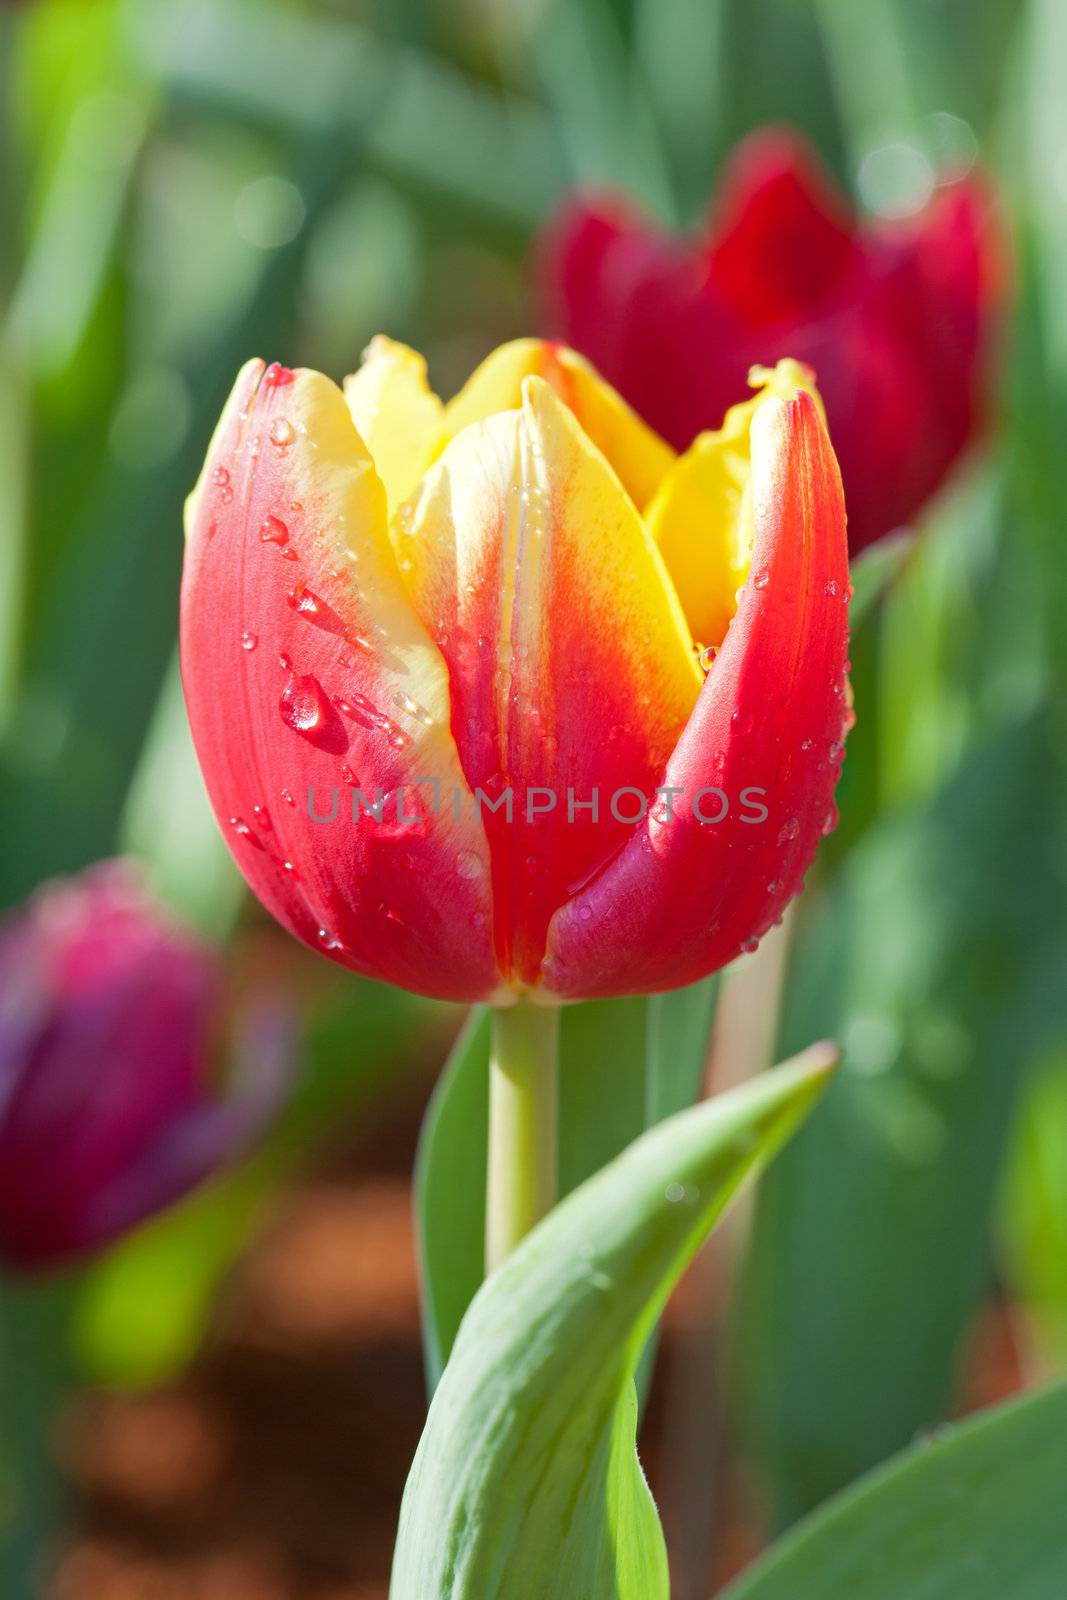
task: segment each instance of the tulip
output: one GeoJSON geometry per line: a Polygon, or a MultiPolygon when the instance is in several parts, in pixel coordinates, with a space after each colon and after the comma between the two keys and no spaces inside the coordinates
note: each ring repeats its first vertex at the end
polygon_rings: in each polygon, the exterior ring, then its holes
{"type": "Polygon", "coordinates": [[[541,267],[547,320],[613,382],[648,422],[680,449],[742,395],[749,366],[791,355],[809,364],[817,375],[844,481],[853,553],[910,520],[940,486],[984,420],[990,349],[1002,298],[1003,250],[985,186],[973,178],[945,183],[917,216],[860,224],[802,141],[788,131],[767,129],[744,140],[728,163],[708,226],[694,241],[673,239],[621,204],[573,202],[551,224],[542,240],[541,267]]]}
{"type": "Polygon", "coordinates": [[[342,390],[321,374],[252,361],[241,371],[189,503],[181,612],[182,671],[190,722],[210,797],[237,864],[259,898],[292,933],[352,970],[452,1001],[554,1002],[665,989],[694,981],[749,949],[783,912],[829,827],[848,720],[846,531],[839,474],[809,373],[792,361],[754,374],[755,393],[677,457],[579,357],[564,347],[528,339],[498,349],[447,406],[429,390],[421,357],[380,337],[342,390]]]}
{"type": "Polygon", "coordinates": [[[0,1257],[19,1268],[47,1267],[99,1248],[181,1195],[250,1143],[276,1107],[288,1068],[287,1040],[278,1016],[259,1009],[246,1018],[247,1067],[227,1096],[213,1092],[208,1077],[221,997],[219,968],[209,949],[173,923],[146,893],[129,863],[107,861],[66,882],[46,885],[0,928],[0,1257]]]}

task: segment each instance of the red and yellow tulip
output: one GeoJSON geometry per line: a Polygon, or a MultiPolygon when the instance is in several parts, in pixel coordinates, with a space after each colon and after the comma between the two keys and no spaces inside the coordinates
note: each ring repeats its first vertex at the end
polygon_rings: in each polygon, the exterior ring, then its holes
{"type": "Polygon", "coordinates": [[[241,371],[188,508],[182,607],[182,668],[192,729],[212,800],[239,866],[257,895],[292,933],[355,970],[453,1000],[570,999],[673,988],[718,968],[752,945],[781,914],[829,827],[848,720],[846,531],[839,474],[809,373],[791,361],[753,375],[758,392],[677,457],[577,355],[550,342],[520,341],[497,350],[448,405],[431,393],[419,355],[380,337],[343,390],[319,373],[251,362],[241,371]]]}

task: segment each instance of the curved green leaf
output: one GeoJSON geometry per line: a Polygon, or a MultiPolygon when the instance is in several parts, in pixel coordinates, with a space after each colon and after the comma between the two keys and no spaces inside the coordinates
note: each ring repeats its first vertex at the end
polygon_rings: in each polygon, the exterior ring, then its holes
{"type": "MultiPolygon", "coordinates": [[[[560,1047],[560,1189],[565,1196],[648,1127],[692,1103],[700,1086],[718,983],[714,977],[668,994],[575,1005],[562,1011],[560,1047]]],[[[420,1141],[415,1183],[422,1290],[425,1359],[431,1392],[439,1380],[461,1320],[483,1279],[487,1143],[489,1031],[487,1010],[476,1008],[457,1040],[431,1102],[420,1141]]]]}
{"type": "Polygon", "coordinates": [[[836,1058],[826,1045],[730,1094],[680,1114],[653,1129],[560,1204],[479,1291],[464,1320],[436,1395],[404,1495],[391,1595],[395,1600],[521,1600],[550,1593],[554,1600],[660,1600],[668,1594],[666,1559],[661,1530],[634,1450],[636,1411],[633,1376],[641,1348],[675,1282],[747,1172],[775,1151],[816,1099],[836,1058]]]}
{"type": "Polygon", "coordinates": [[[1067,1592],[1067,1544],[1063,1537],[1063,1441],[1067,1431],[1067,1384],[993,1410],[910,1451],[842,1495],[799,1526],[723,1596],[723,1600],[841,1600],[951,1600],[1054,1600],[1067,1592]]]}

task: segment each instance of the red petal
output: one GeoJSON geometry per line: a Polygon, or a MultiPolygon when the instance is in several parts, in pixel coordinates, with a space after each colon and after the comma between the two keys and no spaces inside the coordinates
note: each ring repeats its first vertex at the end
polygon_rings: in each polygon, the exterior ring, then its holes
{"type": "Polygon", "coordinates": [[[837,464],[812,399],[802,392],[793,403],[768,402],[752,431],[756,532],[752,569],[735,618],[662,782],[683,792],[672,799],[673,816],[653,813],[604,872],[553,917],[543,975],[547,988],[569,999],[655,990],[685,984],[725,964],[772,925],[799,887],[823,832],[833,823],[832,802],[848,720],[846,671],[848,578],[844,510],[837,464]],[[713,822],[723,803],[711,793],[698,800],[708,824],[695,818],[692,805],[703,788],[723,791],[730,807],[722,821],[713,822]],[[764,821],[745,821],[756,804],[768,808],[764,821]],[[763,792],[746,806],[746,789],[763,792]]]}
{"type": "Polygon", "coordinates": [[[262,362],[245,367],[212,444],[200,484],[191,501],[182,600],[182,667],[191,726],[211,799],[237,863],[259,898],[290,931],[349,967],[430,994],[461,1000],[487,998],[501,985],[492,954],[488,844],[468,794],[451,732],[447,668],[410,604],[387,533],[384,490],[337,387],[319,375],[299,370],[286,385],[261,383],[262,362]],[[383,796],[382,822],[350,814],[357,785],[372,806],[383,796]],[[458,820],[451,805],[457,788],[465,798],[458,820]]]}
{"type": "MultiPolygon", "coordinates": [[[[708,262],[710,283],[746,322],[759,329],[786,319],[808,318],[837,296],[845,279],[860,263],[852,218],[805,143],[788,130],[771,128],[752,135],[735,149],[718,190],[710,235],[708,262]]],[[[797,352],[781,350],[781,356],[797,352]]]]}

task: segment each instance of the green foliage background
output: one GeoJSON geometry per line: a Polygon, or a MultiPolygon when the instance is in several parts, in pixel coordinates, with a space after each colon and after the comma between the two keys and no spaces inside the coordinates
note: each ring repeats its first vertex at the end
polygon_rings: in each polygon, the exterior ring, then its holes
{"type": "MultiPolygon", "coordinates": [[[[395,0],[48,0],[0,7],[0,899],[11,906],[43,879],[119,849],[141,856],[163,895],[242,961],[262,922],[244,897],[206,807],[184,724],[174,660],[181,507],[235,369],[251,353],[343,374],[378,329],[421,347],[446,394],[496,342],[532,328],[529,242],[552,205],[574,184],[624,187],[666,222],[694,225],[732,142],[764,120],[801,126],[854,195],[869,153],[898,140],[939,156],[945,139],[970,140],[995,177],[1015,239],[1015,299],[990,441],[923,517],[919,542],[892,588],[868,610],[855,642],[858,717],[840,798],[844,822],[804,903],[781,1053],[830,1032],[847,1052],[838,1084],[765,1185],[734,1341],[734,1436],[758,1466],[781,1526],[943,1417],[958,1400],[962,1352],[978,1311],[996,1288],[1010,1296],[1031,1371],[1058,1370],[1067,1354],[1067,738],[1067,96],[1067,8],[1053,0],[395,0]]],[[[212,1284],[275,1182],[338,1110],[375,1093],[440,1010],[316,966],[292,951],[292,970],[307,1017],[305,1070],[294,1108],[256,1164],[129,1240],[79,1289],[82,1369],[113,1382],[144,1381],[173,1369],[194,1345],[212,1284]]]]}

